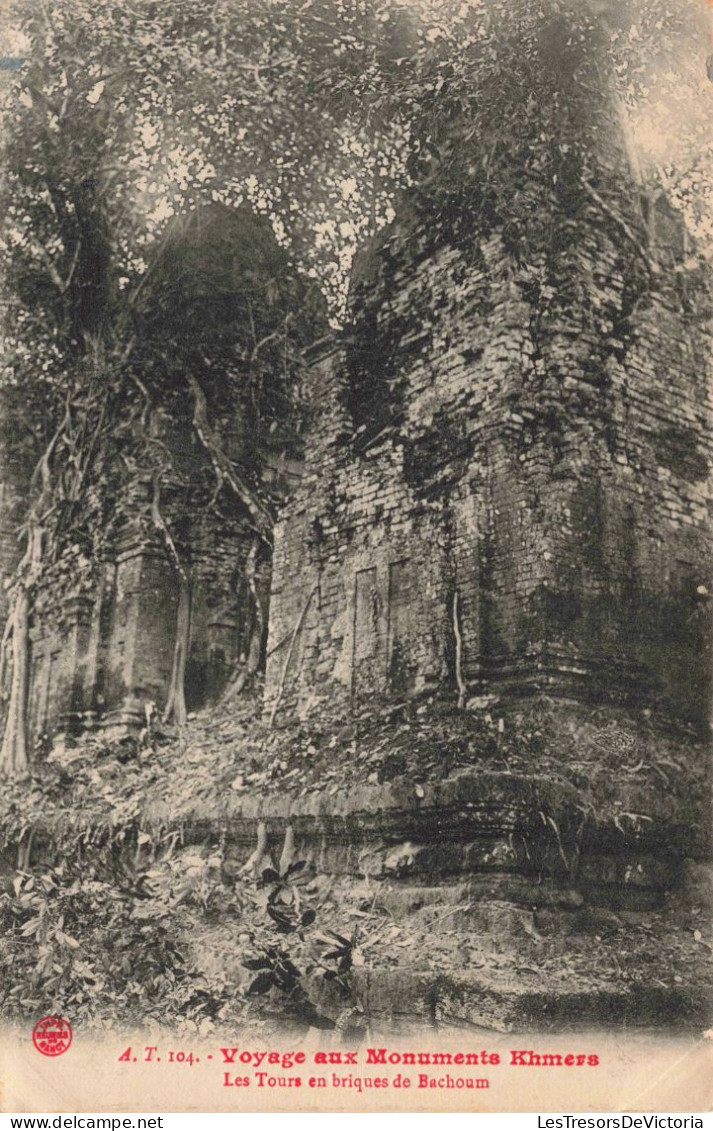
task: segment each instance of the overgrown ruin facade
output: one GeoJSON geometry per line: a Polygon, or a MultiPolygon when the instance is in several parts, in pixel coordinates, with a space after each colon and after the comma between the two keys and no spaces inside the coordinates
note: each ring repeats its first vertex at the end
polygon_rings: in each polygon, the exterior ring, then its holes
{"type": "MultiPolygon", "coordinates": [[[[152,715],[165,708],[171,677],[178,622],[179,592],[176,571],[164,544],[145,519],[150,508],[151,482],[143,484],[144,496],[133,499],[137,511],[144,510],[144,521],[125,525],[119,532],[112,549],[93,571],[93,584],[77,595],[68,595],[57,607],[51,590],[34,604],[30,636],[29,741],[42,747],[96,732],[106,737],[143,729],[152,715]]],[[[242,516],[236,515],[231,523],[206,520],[189,525],[184,535],[191,548],[192,584],[189,649],[186,667],[186,707],[191,711],[213,700],[224,688],[239,659],[244,633],[245,606],[239,595],[239,579],[251,542],[242,516]]],[[[267,598],[266,576],[262,576],[263,598],[267,598]]]]}
{"type": "Polygon", "coordinates": [[[267,696],[282,706],[438,691],[463,705],[486,705],[491,695],[542,693],[593,702],[630,703],[707,729],[710,703],[711,571],[711,335],[707,272],[672,206],[644,189],[613,99],[581,121],[582,108],[558,102],[557,117],[565,154],[548,178],[521,183],[512,169],[513,197],[494,218],[482,205],[478,221],[468,178],[440,198],[438,173],[404,197],[394,220],[357,267],[345,333],[313,366],[320,413],[307,456],[307,475],[279,525],[276,538],[267,696]],[[279,646],[296,633],[288,665],[279,646]]]}
{"type": "Polygon", "coordinates": [[[63,510],[74,524],[60,541],[41,533],[43,557],[30,583],[26,564],[16,573],[29,539],[29,507],[38,494],[37,454],[13,450],[12,393],[4,394],[3,480],[0,501],[0,570],[3,580],[2,622],[6,622],[19,581],[30,593],[25,664],[27,746],[37,756],[56,744],[83,734],[110,737],[140,730],[166,708],[178,678],[188,712],[215,701],[265,639],[271,562],[268,547],[257,540],[251,514],[226,484],[231,460],[268,509],[281,501],[301,472],[299,443],[283,385],[293,343],[313,316],[305,285],[275,240],[270,223],[250,211],[214,205],[177,219],[168,230],[150,274],[149,299],[136,317],[141,360],[116,398],[82,426],[86,436],[107,421],[110,435],[98,460],[81,468],[83,453],[54,452],[52,474],[58,485],[55,512],[63,510]],[[280,358],[272,384],[257,367],[271,346],[280,358]],[[70,480],[72,459],[81,470],[77,487],[70,480]],[[168,351],[168,336],[180,345],[175,358],[168,351]],[[182,375],[193,361],[197,374],[182,375]]]}
{"type": "Polygon", "coordinates": [[[637,949],[638,930],[685,929],[683,912],[710,901],[708,774],[710,759],[712,536],[711,294],[709,269],[665,194],[644,182],[621,108],[600,71],[582,81],[581,44],[556,17],[537,26],[525,81],[543,78],[536,96],[502,95],[503,73],[517,74],[518,52],[472,103],[479,129],[457,108],[435,161],[395,206],[395,219],[355,262],[346,328],[312,358],[316,417],[307,443],[305,477],[284,508],[275,533],[265,718],[291,733],[310,726],[352,783],[351,789],[236,806],[241,830],[258,817],[276,837],[287,823],[320,870],[381,883],[374,898],[420,939],[414,970],[370,969],[360,983],[366,1012],[491,1023],[496,1012],[504,1026],[557,1025],[560,1020],[649,1023],[707,1015],[710,999],[701,979],[693,997],[679,994],[674,980],[658,997],[645,972],[605,979],[605,993],[594,992],[583,966],[547,1000],[527,974],[509,978],[498,958],[503,945],[531,955],[536,969],[547,953],[571,954],[608,920],[624,952],[637,949]],[[434,971],[443,920],[475,957],[474,971],[453,957],[434,971]]]}
{"type": "MultiPolygon", "coordinates": [[[[70,538],[32,581],[26,680],[30,738],[34,751],[63,737],[143,735],[140,742],[85,744],[41,767],[55,792],[29,822],[11,797],[5,847],[23,869],[49,855],[69,789],[80,871],[99,843],[138,877],[131,899],[148,897],[155,874],[189,853],[187,882],[156,910],[159,929],[180,920],[187,970],[219,975],[219,996],[197,990],[213,1026],[224,996],[260,994],[330,1016],[338,1029],[351,1009],[383,1022],[458,1023],[526,1032],[585,1024],[710,1025],[711,972],[702,919],[711,894],[709,778],[713,562],[710,272],[669,199],[645,182],[591,24],[575,25],[568,5],[521,2],[497,52],[486,54],[480,87],[441,96],[436,117],[413,141],[411,183],[394,206],[395,217],[354,262],[346,325],[331,337],[264,221],[207,210],[208,254],[241,288],[220,290],[198,254],[200,223],[173,249],[152,316],[141,327],[145,349],[113,411],[108,470],[130,467],[117,486],[101,467],[83,492],[95,540],[70,538]],[[297,336],[308,426],[305,445],[288,413],[256,408],[279,401],[284,350],[251,386],[252,364],[278,341],[274,325],[239,341],[249,396],[232,395],[236,293],[251,303],[259,245],[292,310],[309,315],[297,336]],[[180,647],[187,709],[212,705],[256,647],[267,655],[264,703],[233,698],[172,734],[148,723],[170,701],[180,647]],[[273,546],[228,481],[232,468],[277,519],[273,546]],[[315,960],[324,921],[337,945],[338,975],[315,960]],[[202,402],[174,346],[202,367],[202,402]],[[208,364],[201,355],[217,337],[225,346],[208,364]],[[186,308],[177,304],[184,279],[194,280],[186,308]]],[[[17,588],[17,525],[32,468],[20,464],[0,503],[0,567],[17,588]]]]}

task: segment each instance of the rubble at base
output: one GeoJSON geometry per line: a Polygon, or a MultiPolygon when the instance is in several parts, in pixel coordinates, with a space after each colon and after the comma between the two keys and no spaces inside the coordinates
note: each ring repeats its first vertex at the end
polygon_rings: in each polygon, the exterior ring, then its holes
{"type": "MultiPolygon", "coordinates": [[[[317,915],[304,940],[288,933],[281,942],[305,976],[308,999],[326,1024],[355,1011],[350,1025],[465,1024],[506,1031],[564,1030],[579,1025],[705,1027],[713,1002],[710,913],[711,871],[704,858],[709,835],[703,780],[690,772],[700,761],[700,744],[613,709],[585,710],[541,701],[487,718],[426,702],[396,711],[389,720],[367,709],[347,723],[301,723],[275,731],[255,719],[256,704],[237,720],[234,712],[197,717],[177,736],[66,750],[50,761],[56,784],[40,797],[30,863],[36,868],[52,858],[57,837],[86,844],[88,853],[124,856],[136,875],[187,868],[209,892],[205,907],[192,894],[170,910],[171,925],[196,987],[219,981],[239,997],[255,978],[246,966],[264,932],[265,900],[286,865],[304,862],[300,899],[317,915]],[[332,931],[353,943],[346,995],[324,977],[317,940],[332,931]],[[532,740],[541,744],[539,773],[523,771],[532,740]],[[312,775],[293,772],[309,757],[312,775]],[[262,905],[245,901],[246,884],[262,905]],[[263,830],[264,853],[254,857],[263,830]],[[680,791],[693,780],[690,797],[680,791]]],[[[4,800],[4,841],[16,842],[26,823],[27,782],[4,800]]],[[[250,1006],[252,1020],[290,1015],[289,1002],[276,989],[250,1006]]],[[[148,915],[155,904],[149,899],[136,914],[148,915]]]]}

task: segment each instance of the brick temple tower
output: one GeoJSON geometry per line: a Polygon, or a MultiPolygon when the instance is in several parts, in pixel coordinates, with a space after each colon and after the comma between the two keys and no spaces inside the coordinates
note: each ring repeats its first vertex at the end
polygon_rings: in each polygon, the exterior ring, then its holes
{"type": "MultiPolygon", "coordinates": [[[[45,561],[33,589],[28,628],[27,735],[33,749],[79,734],[119,735],[146,726],[147,711],[164,709],[170,685],[179,618],[180,590],[176,567],[159,527],[172,528],[190,588],[184,686],[186,707],[191,712],[218,698],[247,656],[255,613],[247,592],[246,566],[255,537],[247,512],[228,490],[219,495],[209,454],[200,441],[191,389],[170,371],[166,374],[153,364],[165,343],[159,333],[184,334],[183,357],[192,357],[185,340],[219,345],[233,366],[233,401],[228,376],[217,361],[204,388],[205,421],[225,459],[233,462],[271,507],[281,500],[301,471],[300,448],[288,400],[277,405],[271,418],[263,411],[262,430],[238,401],[243,387],[235,376],[241,346],[258,332],[267,344],[278,335],[264,330],[292,322],[290,348],[294,350],[323,324],[322,306],[278,244],[269,221],[248,209],[210,204],[174,221],[152,280],[154,321],[140,325],[141,342],[152,398],[150,423],[135,423],[137,433],[146,432],[144,462],[128,473],[119,442],[108,450],[102,476],[84,486],[80,504],[87,529],[98,538],[69,539],[56,560],[45,561]],[[160,512],[157,497],[158,468],[162,476],[160,512]]],[[[22,411],[22,389],[6,388],[0,399],[0,510],[0,628],[8,616],[7,590],[24,549],[23,531],[37,453],[18,443],[16,421],[22,411]]],[[[114,435],[126,437],[125,419],[137,421],[142,409],[133,389],[112,410],[114,435]]],[[[266,616],[269,587],[269,554],[263,553],[253,568],[252,580],[266,616]]],[[[270,372],[282,377],[285,365],[282,351],[270,372]]],[[[265,399],[272,393],[268,375],[263,381],[265,399]]]]}
{"type": "Polygon", "coordinates": [[[348,321],[340,339],[313,362],[320,403],[302,486],[285,511],[275,542],[267,705],[280,693],[280,708],[431,690],[467,701],[538,692],[586,701],[633,704],[706,727],[710,696],[711,492],[711,337],[707,271],[670,203],[643,183],[592,21],[574,31],[557,4],[542,18],[526,14],[522,28],[505,28],[497,65],[473,94],[473,115],[447,107],[437,153],[396,207],[396,217],[357,262],[352,281],[348,321]]]}

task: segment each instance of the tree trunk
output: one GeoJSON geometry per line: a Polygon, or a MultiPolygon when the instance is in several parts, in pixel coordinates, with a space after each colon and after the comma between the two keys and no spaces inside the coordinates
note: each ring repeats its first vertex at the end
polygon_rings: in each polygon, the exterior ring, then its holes
{"type": "Polygon", "coordinates": [[[248,595],[250,599],[251,609],[251,624],[246,659],[241,669],[227,688],[222,700],[224,705],[230,702],[242,692],[259,670],[262,657],[262,648],[265,624],[265,618],[263,605],[258,592],[256,578],[261,540],[256,536],[247,555],[244,569],[248,595]]]}
{"type": "Polygon", "coordinates": [[[29,595],[24,585],[20,584],[17,589],[12,612],[12,669],[9,700],[0,761],[0,766],[11,776],[25,772],[29,766],[27,727],[29,687],[29,595]]]}
{"type": "Polygon", "coordinates": [[[176,638],[174,647],[172,671],[167,701],[163,716],[165,722],[172,721],[179,725],[185,724],[187,717],[185,697],[185,676],[190,640],[192,595],[190,582],[187,573],[183,570],[178,573],[179,587],[176,638]]]}
{"type": "Polygon", "coordinates": [[[179,593],[176,634],[174,648],[171,678],[163,718],[165,722],[173,721],[182,726],[188,720],[185,701],[185,675],[190,639],[192,594],[190,577],[187,567],[183,565],[173,538],[160,510],[161,480],[161,471],[156,469],[153,478],[153,492],[151,506],[152,519],[164,542],[178,579],[179,593]]]}
{"type": "Polygon", "coordinates": [[[196,378],[190,372],[186,377],[194,398],[193,426],[213,465],[219,483],[227,482],[248,513],[255,532],[260,539],[268,548],[272,548],[273,521],[272,517],[252,491],[238,476],[230,461],[221,448],[220,442],[209,422],[206,396],[196,378]]]}
{"type": "Polygon", "coordinates": [[[300,613],[292,633],[278,688],[269,719],[269,727],[273,726],[284,691],[289,668],[295,645],[301,631],[308,610],[313,598],[318,590],[318,585],[315,585],[310,592],[300,613]]]}

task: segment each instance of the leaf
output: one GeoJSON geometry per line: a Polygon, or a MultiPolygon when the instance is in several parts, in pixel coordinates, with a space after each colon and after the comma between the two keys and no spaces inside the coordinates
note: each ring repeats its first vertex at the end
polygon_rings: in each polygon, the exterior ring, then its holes
{"type": "Polygon", "coordinates": [[[276,930],[283,934],[288,934],[294,932],[296,929],[296,925],[292,923],[285,921],[286,922],[276,923],[276,930]]]}
{"type": "Polygon", "coordinates": [[[246,968],[252,970],[258,970],[269,969],[271,965],[270,960],[265,957],[261,958],[246,959],[241,964],[246,968]]]}
{"type": "Polygon", "coordinates": [[[304,860],[299,860],[289,865],[289,866],[285,874],[285,878],[292,876],[302,871],[306,866],[307,862],[304,860]]]}
{"type": "Polygon", "coordinates": [[[261,995],[266,993],[271,989],[274,984],[274,978],[272,972],[264,972],[259,974],[253,981],[248,989],[248,993],[261,995]]]}
{"type": "Polygon", "coordinates": [[[326,934],[330,936],[341,944],[346,947],[351,948],[352,944],[351,940],[331,930],[327,930],[326,934]]]}
{"type": "Polygon", "coordinates": [[[286,959],[278,964],[277,970],[295,980],[300,978],[300,974],[299,970],[290,959],[286,959]]]}
{"type": "Polygon", "coordinates": [[[40,929],[42,922],[41,916],[37,916],[26,922],[20,932],[22,937],[28,937],[35,933],[40,929]]]}
{"type": "Polygon", "coordinates": [[[263,882],[270,882],[274,883],[279,882],[281,877],[277,871],[273,868],[267,867],[269,868],[264,869],[261,877],[263,882]]]}
{"type": "Polygon", "coordinates": [[[273,906],[268,906],[266,910],[275,923],[278,931],[285,934],[296,930],[296,923],[279,912],[273,906]]]}
{"type": "Polygon", "coordinates": [[[70,948],[75,950],[80,948],[80,943],[74,938],[68,935],[61,930],[56,930],[56,937],[60,943],[70,948]]]}
{"type": "Polygon", "coordinates": [[[301,923],[303,927],[309,926],[315,921],[316,917],[316,911],[313,909],[306,909],[302,914],[301,919],[301,923]]]}

